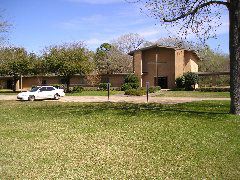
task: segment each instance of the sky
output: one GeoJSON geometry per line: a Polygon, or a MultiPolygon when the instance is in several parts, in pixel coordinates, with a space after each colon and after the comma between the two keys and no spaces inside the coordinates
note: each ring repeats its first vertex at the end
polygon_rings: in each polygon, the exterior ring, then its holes
{"type": "MultiPolygon", "coordinates": [[[[4,10],[3,15],[12,26],[8,35],[10,45],[25,47],[28,51],[38,53],[47,46],[69,42],[80,41],[84,41],[89,49],[94,50],[105,42],[110,42],[122,35],[129,33],[137,33],[149,41],[155,41],[161,38],[168,37],[176,32],[173,30],[168,31],[155,20],[144,13],[140,11],[140,4],[129,3],[124,0],[0,0],[0,9],[4,10]]],[[[225,53],[229,52],[228,43],[228,18],[227,14],[222,14],[222,26],[217,29],[217,39],[212,39],[207,42],[212,49],[217,49],[225,53]]],[[[194,37],[189,37],[190,40],[194,40],[194,37]]]]}

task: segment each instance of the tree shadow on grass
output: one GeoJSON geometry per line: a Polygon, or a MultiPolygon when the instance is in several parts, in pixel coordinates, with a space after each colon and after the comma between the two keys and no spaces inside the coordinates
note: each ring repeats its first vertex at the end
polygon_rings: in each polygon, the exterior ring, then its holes
{"type": "Polygon", "coordinates": [[[223,104],[215,103],[207,104],[209,103],[194,102],[196,103],[184,103],[180,105],[179,104],[175,105],[169,105],[149,104],[144,104],[136,106],[132,105],[131,105],[129,109],[128,106],[124,106],[126,107],[121,109],[125,111],[123,111],[119,112],[119,115],[123,115],[136,116],[136,114],[139,114],[147,112],[151,112],[152,114],[163,115],[167,115],[167,114],[171,115],[195,117],[198,116],[210,117],[212,118],[216,116],[218,117],[221,116],[227,116],[229,115],[228,110],[228,105],[227,103],[223,104]]]}
{"type": "Polygon", "coordinates": [[[69,113],[77,115],[82,115],[101,114],[106,113],[110,111],[119,115],[124,116],[136,116],[141,115],[145,113],[150,113],[158,115],[165,115],[169,114],[170,115],[195,116],[206,116],[208,117],[229,115],[228,110],[229,105],[228,102],[220,102],[214,101],[216,102],[200,102],[186,103],[174,105],[165,105],[152,103],[146,104],[121,103],[84,103],[78,104],[80,103],[68,104],[62,104],[46,106],[34,107],[32,108],[37,108],[39,111],[39,108],[44,111],[51,111],[59,115],[66,115],[69,113]],[[57,111],[53,111],[54,108],[57,111]]]}

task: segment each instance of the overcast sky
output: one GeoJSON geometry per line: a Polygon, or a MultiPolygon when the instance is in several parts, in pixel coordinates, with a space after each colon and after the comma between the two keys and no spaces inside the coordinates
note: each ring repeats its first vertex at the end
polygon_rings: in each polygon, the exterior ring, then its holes
{"type": "MultiPolygon", "coordinates": [[[[24,47],[28,50],[38,53],[46,46],[65,42],[80,41],[84,41],[90,49],[95,50],[101,43],[110,41],[126,33],[138,33],[148,40],[153,41],[163,37],[167,37],[175,33],[174,30],[170,33],[158,24],[157,21],[140,12],[139,4],[130,4],[122,0],[0,0],[1,7],[0,8],[5,10],[3,15],[13,26],[9,35],[9,42],[14,45],[24,47]]],[[[227,14],[223,14],[222,21],[223,25],[217,29],[217,40],[213,39],[207,42],[214,49],[218,48],[223,52],[228,53],[228,18],[227,14]]]]}

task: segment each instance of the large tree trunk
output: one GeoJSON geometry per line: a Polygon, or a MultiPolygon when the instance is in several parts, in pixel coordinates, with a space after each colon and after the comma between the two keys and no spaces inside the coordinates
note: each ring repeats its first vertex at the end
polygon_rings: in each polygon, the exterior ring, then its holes
{"type": "Polygon", "coordinates": [[[70,91],[70,81],[71,77],[69,76],[64,77],[66,78],[65,81],[66,79],[66,84],[67,88],[66,86],[66,92],[69,93],[70,91]]]}
{"type": "Polygon", "coordinates": [[[15,76],[13,76],[13,81],[12,88],[13,92],[16,92],[16,86],[17,82],[19,79],[19,77],[15,76]]]}
{"type": "Polygon", "coordinates": [[[230,86],[231,104],[230,113],[240,115],[240,0],[231,0],[229,9],[230,29],[229,35],[230,37],[230,42],[229,46],[230,50],[230,86]]]}

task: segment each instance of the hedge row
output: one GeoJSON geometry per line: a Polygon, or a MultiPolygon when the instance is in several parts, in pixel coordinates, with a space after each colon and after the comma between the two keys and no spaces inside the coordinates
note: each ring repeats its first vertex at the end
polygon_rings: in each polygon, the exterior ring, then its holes
{"type": "Polygon", "coordinates": [[[142,96],[146,94],[146,90],[142,89],[130,89],[125,91],[125,95],[138,96],[142,96]]]}
{"type": "Polygon", "coordinates": [[[218,87],[208,87],[204,88],[200,88],[196,89],[197,91],[206,92],[230,92],[230,88],[218,87]]]}

